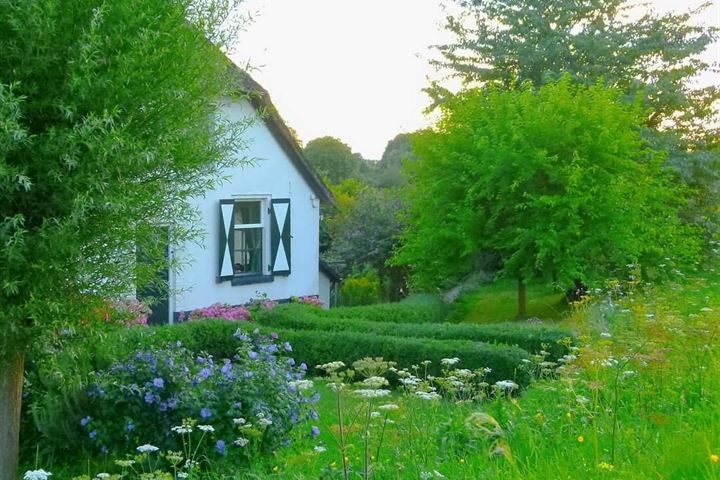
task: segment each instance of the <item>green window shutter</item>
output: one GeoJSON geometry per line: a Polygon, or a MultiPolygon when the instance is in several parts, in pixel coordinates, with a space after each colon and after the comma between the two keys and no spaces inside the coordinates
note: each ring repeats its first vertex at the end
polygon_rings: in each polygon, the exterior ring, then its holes
{"type": "Polygon", "coordinates": [[[234,277],[233,262],[233,248],[234,236],[233,213],[235,201],[231,199],[220,200],[219,211],[219,236],[218,281],[223,281],[230,280],[234,277]]]}
{"type": "Polygon", "coordinates": [[[291,272],[291,217],[290,199],[272,199],[271,216],[271,270],[274,275],[289,275],[291,272]]]}

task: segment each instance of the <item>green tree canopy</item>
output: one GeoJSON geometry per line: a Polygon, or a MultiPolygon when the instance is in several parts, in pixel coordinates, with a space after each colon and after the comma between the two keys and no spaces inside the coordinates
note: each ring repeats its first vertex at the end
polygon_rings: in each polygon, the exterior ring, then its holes
{"type": "Polygon", "coordinates": [[[353,153],[350,147],[335,137],[327,136],[317,138],[308,142],[304,149],[304,154],[310,163],[320,175],[337,184],[346,179],[356,177],[362,162],[362,158],[358,155],[353,153]]]}
{"type": "Polygon", "coordinates": [[[227,124],[218,118],[218,99],[229,92],[226,59],[218,47],[233,36],[238,0],[122,0],[99,2],[88,0],[48,0],[41,2],[0,1],[0,245],[0,478],[14,480],[17,454],[17,433],[24,352],[39,339],[52,342],[71,320],[83,318],[106,297],[126,295],[155,274],[157,265],[138,265],[134,251],[160,253],[162,247],[153,236],[159,225],[168,227],[174,239],[181,240],[194,235],[189,198],[211,187],[225,167],[235,163],[243,125],[227,124]]]}
{"type": "Polygon", "coordinates": [[[692,84],[693,77],[711,67],[698,57],[717,37],[717,29],[697,25],[694,21],[697,14],[711,7],[710,1],[687,13],[658,15],[647,11],[647,4],[627,0],[520,0],[509,2],[502,0],[455,0],[464,9],[461,15],[448,17],[447,29],[456,35],[454,42],[438,47],[443,57],[437,63],[462,80],[466,85],[496,83],[508,86],[516,82],[530,81],[536,86],[556,80],[568,71],[576,81],[593,86],[601,77],[607,85],[618,88],[632,97],[640,95],[649,109],[645,121],[650,127],[666,126],[696,135],[707,135],[708,121],[717,113],[712,103],[720,97],[718,86],[700,88],[692,84]]]}
{"type": "Polygon", "coordinates": [[[411,181],[406,191],[409,207],[406,232],[393,262],[410,266],[415,286],[433,288],[472,272],[481,253],[488,250],[498,253],[502,261],[502,274],[522,278],[548,276],[565,283],[576,277],[592,279],[621,272],[626,264],[639,262],[648,265],[695,258],[697,244],[689,230],[678,222],[677,211],[685,192],[674,185],[672,172],[662,168],[663,156],[647,147],[641,136],[642,110],[621,101],[621,92],[598,85],[585,87],[574,84],[569,77],[535,90],[529,83],[516,92],[496,87],[465,92],[442,105],[442,118],[436,128],[414,135],[414,149],[420,160],[408,165],[411,181]]]}

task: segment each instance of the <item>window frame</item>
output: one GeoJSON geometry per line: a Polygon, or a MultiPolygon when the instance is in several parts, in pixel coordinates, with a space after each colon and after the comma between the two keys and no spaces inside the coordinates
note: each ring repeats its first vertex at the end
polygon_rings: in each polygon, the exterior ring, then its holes
{"type": "Polygon", "coordinates": [[[271,196],[267,195],[232,195],[233,205],[233,217],[232,230],[234,235],[237,230],[261,228],[261,267],[260,271],[246,272],[235,273],[235,255],[236,251],[233,241],[233,248],[231,251],[231,259],[233,271],[232,285],[246,285],[256,283],[263,283],[273,281],[273,277],[268,260],[271,254],[270,243],[271,242],[270,233],[271,228],[270,221],[269,206],[271,203],[271,196]],[[242,224],[238,225],[234,223],[235,217],[235,207],[241,203],[259,203],[260,213],[260,223],[246,224],[242,224]]]}

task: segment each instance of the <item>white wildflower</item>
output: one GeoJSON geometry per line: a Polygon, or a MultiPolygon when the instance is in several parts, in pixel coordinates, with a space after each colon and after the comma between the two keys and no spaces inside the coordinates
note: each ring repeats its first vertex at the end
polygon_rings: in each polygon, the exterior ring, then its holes
{"type": "Polygon", "coordinates": [[[353,392],[358,396],[366,398],[377,398],[386,396],[390,394],[390,390],[378,389],[360,389],[353,392]]]}
{"type": "Polygon", "coordinates": [[[373,418],[377,418],[381,416],[381,413],[377,411],[374,411],[370,413],[370,417],[373,418]]]}
{"type": "Polygon", "coordinates": [[[98,473],[95,477],[96,480],[106,480],[110,478],[110,474],[109,473],[101,472],[103,473],[98,473]]]}
{"type": "Polygon", "coordinates": [[[612,334],[608,332],[602,332],[601,331],[600,336],[606,338],[611,338],[612,336],[612,334]]]}
{"type": "Polygon", "coordinates": [[[234,425],[238,426],[243,425],[247,423],[246,419],[242,418],[234,418],[233,421],[234,425]]]}
{"type": "Polygon", "coordinates": [[[191,426],[187,425],[184,425],[180,426],[175,426],[171,428],[172,431],[179,434],[188,434],[192,432],[193,430],[191,426]]]}
{"type": "Polygon", "coordinates": [[[233,443],[238,446],[242,447],[246,446],[249,442],[249,439],[241,437],[238,437],[233,443]]]}
{"type": "Polygon", "coordinates": [[[198,429],[206,433],[214,433],[215,431],[214,427],[210,425],[198,425],[198,429]]]}
{"type": "Polygon", "coordinates": [[[622,373],[622,377],[625,379],[630,378],[636,375],[637,374],[636,372],[631,370],[627,370],[622,373]]]}
{"type": "Polygon", "coordinates": [[[514,382],[510,380],[502,380],[495,383],[495,386],[506,391],[510,391],[518,388],[518,385],[514,382]]]}
{"type": "Polygon", "coordinates": [[[261,418],[258,420],[258,424],[262,427],[266,427],[272,424],[273,423],[272,420],[265,418],[261,418]]]}
{"type": "Polygon", "coordinates": [[[415,395],[420,398],[424,400],[432,401],[441,399],[441,396],[435,392],[425,392],[419,391],[421,392],[415,392],[415,395]]]}
{"type": "Polygon", "coordinates": [[[148,453],[155,452],[159,450],[159,448],[150,444],[145,444],[137,447],[137,451],[141,453],[148,453]]]}
{"type": "Polygon", "coordinates": [[[115,462],[114,463],[122,468],[128,468],[132,466],[135,462],[135,461],[131,459],[128,459],[124,460],[115,460],[115,462]]]}
{"type": "Polygon", "coordinates": [[[441,364],[447,366],[451,366],[456,364],[460,362],[460,359],[456,357],[451,357],[453,358],[445,358],[441,359],[441,364]]]}
{"type": "Polygon", "coordinates": [[[25,480],[48,480],[48,476],[49,478],[53,474],[42,469],[37,470],[25,471],[23,478],[25,480]]]}
{"type": "Polygon", "coordinates": [[[326,447],[319,445],[317,446],[315,446],[313,450],[318,453],[323,453],[323,452],[327,451],[326,447]]]}
{"type": "Polygon", "coordinates": [[[345,367],[346,365],[341,361],[333,361],[335,362],[331,362],[316,366],[316,368],[324,370],[328,373],[331,373],[335,371],[345,367]]]}
{"type": "Polygon", "coordinates": [[[306,390],[310,389],[314,387],[314,385],[313,381],[304,379],[302,380],[293,381],[289,382],[289,385],[293,386],[299,390],[306,390]]]}
{"type": "Polygon", "coordinates": [[[581,404],[586,404],[590,402],[590,401],[587,397],[581,396],[577,396],[576,399],[577,402],[581,404]]]}
{"type": "Polygon", "coordinates": [[[387,403],[389,404],[380,405],[378,408],[378,409],[383,410],[389,410],[387,411],[393,410],[397,410],[400,408],[397,404],[391,403],[387,403]]]}
{"type": "Polygon", "coordinates": [[[185,472],[178,472],[177,474],[177,478],[180,479],[185,479],[189,478],[189,474],[185,472]]]}
{"type": "Polygon", "coordinates": [[[389,385],[389,381],[384,377],[372,376],[367,378],[362,382],[365,387],[372,389],[377,389],[384,386],[389,385]]]}

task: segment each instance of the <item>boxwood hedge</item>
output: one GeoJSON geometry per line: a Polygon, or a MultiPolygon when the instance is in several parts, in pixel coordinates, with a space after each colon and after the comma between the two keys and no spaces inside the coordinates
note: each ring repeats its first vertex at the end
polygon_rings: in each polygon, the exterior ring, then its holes
{"type": "Polygon", "coordinates": [[[439,340],[469,340],[510,345],[515,345],[531,353],[536,353],[543,349],[549,352],[551,358],[556,359],[567,353],[567,339],[572,337],[571,331],[559,327],[518,323],[489,324],[485,325],[438,323],[403,323],[371,321],[359,316],[355,318],[331,318],[318,308],[298,308],[294,305],[284,305],[271,310],[262,312],[255,316],[258,321],[265,326],[295,330],[318,330],[326,332],[355,332],[407,338],[425,338],[439,340]]]}
{"type": "Polygon", "coordinates": [[[380,357],[397,362],[398,367],[409,367],[420,364],[423,360],[430,360],[429,373],[439,374],[441,358],[458,357],[461,361],[458,367],[472,369],[488,367],[493,370],[488,378],[493,381],[511,379],[520,384],[527,384],[528,376],[517,368],[524,358],[530,358],[528,352],[515,346],[495,345],[467,340],[439,340],[423,338],[407,338],[350,331],[297,330],[286,328],[278,328],[252,323],[210,319],[169,326],[153,327],[146,329],[135,328],[118,334],[102,347],[105,351],[113,341],[118,349],[146,347],[180,341],[189,349],[196,352],[204,351],[218,358],[230,358],[235,352],[239,341],[232,336],[238,328],[245,330],[258,328],[267,333],[276,332],[282,340],[290,342],[296,362],[305,362],[313,374],[322,373],[313,369],[317,365],[338,360],[350,365],[356,360],[369,356],[380,357]]]}

